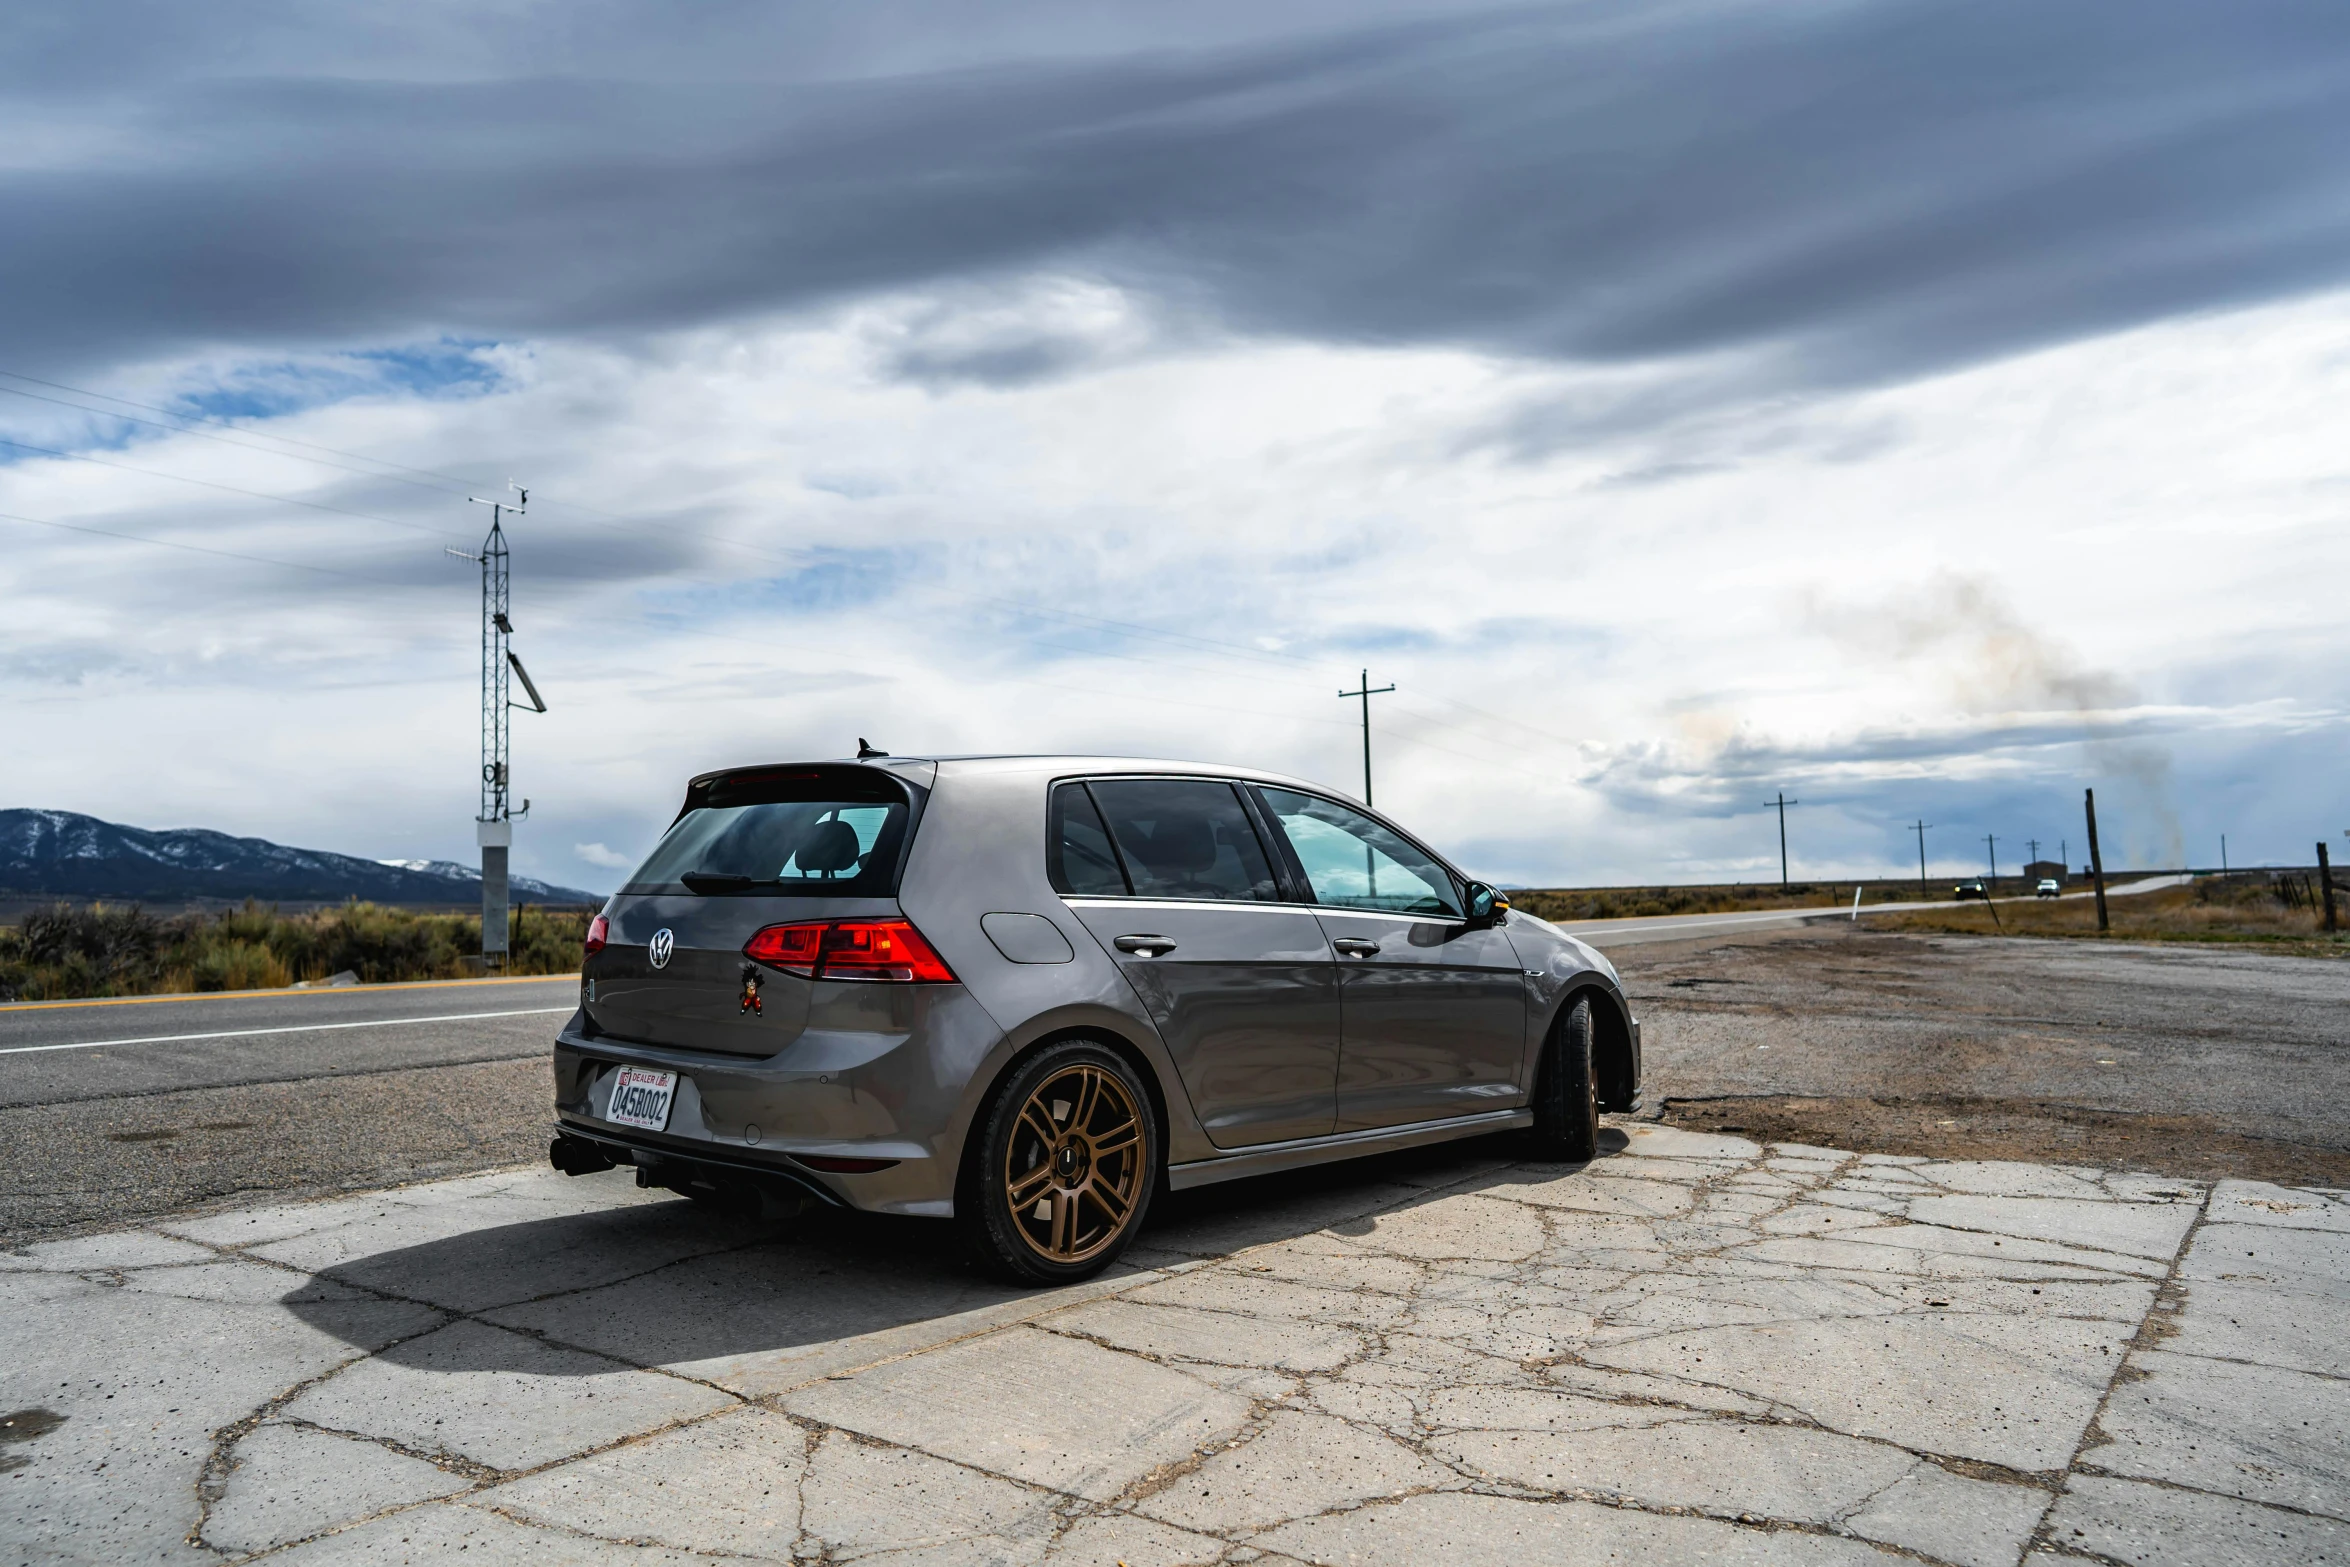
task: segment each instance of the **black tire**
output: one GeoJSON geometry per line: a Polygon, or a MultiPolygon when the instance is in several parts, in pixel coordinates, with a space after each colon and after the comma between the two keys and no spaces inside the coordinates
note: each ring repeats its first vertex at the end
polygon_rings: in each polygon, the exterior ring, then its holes
{"type": "Polygon", "coordinates": [[[1598,1113],[1594,1051],[1594,1028],[1589,997],[1578,998],[1553,1024],[1539,1061],[1532,1106],[1534,1121],[1530,1134],[1534,1155],[1539,1159],[1563,1162],[1588,1162],[1598,1154],[1598,1113]]]}
{"type": "Polygon", "coordinates": [[[957,1221],[967,1249],[983,1268],[1010,1283],[1055,1286],[1095,1276],[1118,1257],[1138,1232],[1160,1178],[1161,1144],[1150,1098],[1136,1071],[1114,1051],[1089,1041],[1069,1040],[1045,1046],[1016,1067],[998,1087],[974,1123],[958,1192],[957,1221]]]}

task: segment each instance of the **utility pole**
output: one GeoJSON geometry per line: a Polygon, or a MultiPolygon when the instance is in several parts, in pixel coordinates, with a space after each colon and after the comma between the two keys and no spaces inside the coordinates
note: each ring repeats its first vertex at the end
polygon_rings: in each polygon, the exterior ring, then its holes
{"type": "Polygon", "coordinates": [[[2323,840],[2319,840],[2316,845],[2319,874],[2323,899],[2324,929],[2330,933],[2338,929],[2336,902],[2331,877],[2328,844],[2323,840]]]}
{"type": "Polygon", "coordinates": [[[1377,688],[1368,687],[1368,672],[1365,668],[1360,675],[1360,689],[1353,691],[1340,691],[1341,699],[1360,698],[1362,706],[1363,765],[1364,771],[1364,801],[1367,806],[1373,804],[1371,754],[1368,697],[1372,695],[1392,692],[1397,688],[1392,684],[1377,688]]]}
{"type": "Polygon", "coordinates": [[[2037,862],[2039,858],[2038,842],[2037,838],[2027,838],[2028,859],[2027,869],[2030,863],[2037,862]]]}
{"type": "Polygon", "coordinates": [[[2220,839],[2223,876],[2227,875],[2229,869],[2228,864],[2226,835],[2222,833],[2220,839]]]}
{"type": "Polygon", "coordinates": [[[1785,818],[1785,810],[1791,806],[1799,805],[1800,801],[1787,799],[1781,790],[1773,802],[1763,802],[1767,806],[1775,806],[1778,813],[1779,836],[1782,856],[1782,886],[1784,892],[1789,886],[1788,857],[1785,818]]]}
{"type": "Polygon", "coordinates": [[[2091,868],[2097,908],[2098,929],[2101,934],[2109,931],[2109,925],[2106,892],[2094,805],[2094,788],[2085,790],[2085,807],[2091,862],[2091,868]]]}
{"type": "Polygon", "coordinates": [[[1926,824],[1920,819],[1913,823],[1912,830],[1917,834],[1919,855],[1921,898],[1931,897],[1928,888],[1925,849],[1923,835],[1933,824],[1926,824]]]}
{"type": "Polygon", "coordinates": [[[1995,835],[1986,834],[1987,851],[1989,856],[1990,874],[1990,881],[1994,891],[1997,877],[1996,864],[1995,835]]]}
{"type": "Polygon", "coordinates": [[[509,615],[509,554],[501,526],[506,509],[524,515],[528,491],[510,483],[519,500],[467,498],[493,507],[493,524],[478,555],[449,548],[446,553],[480,563],[482,572],[481,763],[477,842],[481,855],[482,908],[481,949],[485,967],[502,962],[509,949],[509,863],[513,817],[526,815],[530,804],[525,798],[518,809],[510,807],[510,707],[510,674],[518,678],[531,698],[530,711],[545,712],[546,706],[509,644],[513,629],[509,615]]]}

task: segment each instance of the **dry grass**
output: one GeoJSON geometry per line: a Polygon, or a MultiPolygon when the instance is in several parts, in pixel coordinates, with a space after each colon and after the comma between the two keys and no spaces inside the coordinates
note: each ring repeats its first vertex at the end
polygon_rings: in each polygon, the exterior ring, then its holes
{"type": "MultiPolygon", "coordinates": [[[[2350,957],[2350,938],[2325,933],[2317,910],[2289,905],[2265,873],[2200,877],[2190,885],[2107,899],[2111,925],[2105,939],[2129,941],[2256,944],[2266,949],[2303,955],[2350,957]]],[[[1878,930],[2066,938],[2097,938],[2094,899],[2002,899],[1993,908],[1976,902],[1949,909],[1870,915],[1868,925],[1878,930]]]]}
{"type": "MultiPolygon", "coordinates": [[[[1545,919],[1563,921],[1849,906],[1856,884],[1863,889],[1863,909],[1875,903],[1919,901],[1921,894],[1917,878],[1885,880],[1795,883],[1786,888],[1770,883],[1600,888],[1525,889],[1510,892],[1511,905],[1545,919]]],[[[1951,883],[1930,883],[1929,896],[1948,897],[1951,883]]]]}
{"type": "MultiPolygon", "coordinates": [[[[0,927],[0,1001],[279,988],[348,971],[369,983],[459,977],[479,971],[470,960],[479,950],[479,916],[406,910],[355,902],[333,909],[288,915],[250,901],[240,910],[157,919],[134,905],[57,906],[31,913],[15,928],[0,927]]],[[[510,932],[509,974],[575,973],[590,912],[531,909],[510,932]]]]}

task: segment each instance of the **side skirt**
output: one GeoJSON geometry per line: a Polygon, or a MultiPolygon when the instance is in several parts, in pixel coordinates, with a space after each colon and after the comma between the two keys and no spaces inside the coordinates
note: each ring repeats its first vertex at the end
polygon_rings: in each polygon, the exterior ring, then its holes
{"type": "Polygon", "coordinates": [[[1167,1172],[1169,1188],[1179,1190],[1331,1162],[1532,1126],[1532,1110],[1517,1109],[1390,1127],[1372,1128],[1325,1137],[1264,1145],[1220,1157],[1170,1166],[1167,1172]]]}

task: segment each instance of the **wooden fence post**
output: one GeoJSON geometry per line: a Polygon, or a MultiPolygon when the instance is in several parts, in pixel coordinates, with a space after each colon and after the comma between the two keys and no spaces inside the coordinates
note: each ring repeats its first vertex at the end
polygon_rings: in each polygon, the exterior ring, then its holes
{"type": "Polygon", "coordinates": [[[2330,872],[2329,846],[2322,840],[2316,844],[2319,874],[2323,903],[2323,915],[2324,929],[2329,932],[2338,930],[2336,904],[2330,872]]]}

